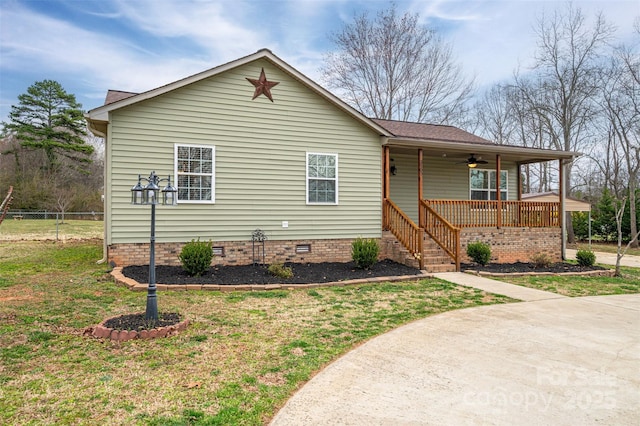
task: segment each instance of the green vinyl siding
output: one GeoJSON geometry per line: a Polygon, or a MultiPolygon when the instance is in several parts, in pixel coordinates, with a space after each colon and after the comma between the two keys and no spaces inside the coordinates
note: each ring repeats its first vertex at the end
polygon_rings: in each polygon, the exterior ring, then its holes
{"type": "MultiPolygon", "coordinates": [[[[454,164],[459,160],[439,157],[431,157],[424,155],[423,160],[423,187],[425,199],[438,199],[469,200],[469,168],[464,164],[454,164]]],[[[417,223],[418,219],[418,156],[417,150],[413,153],[395,153],[391,150],[391,155],[397,168],[397,174],[390,177],[390,198],[413,220],[417,223]]],[[[508,170],[508,200],[517,200],[517,173],[515,164],[503,161],[501,165],[502,170],[508,170]]],[[[487,165],[482,165],[482,169],[495,169],[495,160],[489,161],[487,165]]]]}
{"type": "Polygon", "coordinates": [[[249,239],[253,230],[260,227],[272,240],[365,237],[379,237],[381,232],[381,185],[380,164],[381,152],[379,135],[268,61],[260,60],[112,112],[107,151],[110,168],[107,191],[111,202],[109,243],[148,242],[150,215],[149,207],[129,205],[130,191],[139,173],[146,177],[152,169],[162,178],[174,172],[174,144],[215,146],[215,204],[180,203],[177,207],[157,206],[157,241],[180,242],[198,238],[219,241],[249,239]],[[306,205],[306,155],[307,151],[339,154],[339,205],[306,205]],[[257,78],[263,66],[269,81],[280,82],[272,89],[273,103],[263,96],[252,100],[254,88],[244,77],[257,78]],[[288,228],[282,228],[282,221],[288,221],[288,228]]]}

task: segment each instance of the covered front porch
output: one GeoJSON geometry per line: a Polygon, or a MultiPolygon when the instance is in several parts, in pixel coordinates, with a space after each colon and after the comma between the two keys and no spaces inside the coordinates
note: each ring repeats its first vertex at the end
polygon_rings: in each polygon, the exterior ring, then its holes
{"type": "Polygon", "coordinates": [[[383,145],[383,229],[392,233],[422,268],[429,270],[429,257],[440,258],[445,256],[456,271],[460,269],[460,263],[466,260],[466,244],[478,240],[492,245],[492,261],[501,262],[528,261],[534,253],[546,253],[553,259],[559,260],[564,257],[564,202],[566,190],[564,184],[564,163],[577,154],[568,152],[497,145],[458,129],[447,126],[413,125],[422,127],[422,131],[443,130],[442,139],[446,140],[399,137],[389,139],[383,145]],[[521,166],[541,161],[556,161],[559,171],[559,202],[535,202],[522,200],[521,166]],[[430,247],[435,243],[440,255],[430,247]]]}

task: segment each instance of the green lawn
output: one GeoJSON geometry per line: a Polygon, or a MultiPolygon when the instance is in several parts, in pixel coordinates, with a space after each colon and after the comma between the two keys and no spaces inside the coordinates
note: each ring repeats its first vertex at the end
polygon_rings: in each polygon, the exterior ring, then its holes
{"type": "Polygon", "coordinates": [[[24,424],[259,425],[268,421],[296,389],[327,364],[363,341],[414,320],[448,310],[512,301],[506,298],[436,280],[269,292],[159,292],[160,312],[179,312],[193,322],[186,331],[170,338],[147,341],[135,340],[119,344],[83,336],[83,330],[110,316],[143,311],[146,295],[114,285],[106,273],[106,267],[95,263],[102,255],[101,240],[64,242],[36,241],[0,242],[0,424],[24,424]]]}
{"type": "MultiPolygon", "coordinates": [[[[577,276],[534,276],[508,277],[494,278],[498,280],[573,297],[586,296],[640,293],[640,269],[636,268],[621,267],[622,277],[599,277],[577,276]]],[[[609,265],[600,265],[607,268],[614,269],[614,267],[609,265]]]]}

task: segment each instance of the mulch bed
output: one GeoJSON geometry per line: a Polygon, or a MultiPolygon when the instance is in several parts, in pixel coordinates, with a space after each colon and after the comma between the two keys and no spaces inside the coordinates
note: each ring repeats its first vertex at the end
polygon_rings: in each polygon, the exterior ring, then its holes
{"type": "Polygon", "coordinates": [[[107,328],[122,330],[141,330],[160,327],[170,326],[179,323],[181,319],[179,314],[175,313],[158,313],[158,320],[152,323],[145,319],[145,313],[137,313],[135,314],[131,314],[123,315],[106,320],[103,324],[107,328]]]}
{"type": "MultiPolygon", "coordinates": [[[[229,285],[254,284],[308,284],[334,282],[357,279],[392,276],[419,275],[421,271],[389,260],[382,260],[367,270],[356,268],[353,262],[342,263],[338,262],[310,263],[288,263],[284,265],[292,267],[294,275],[291,279],[285,279],[273,276],[268,273],[266,266],[259,265],[227,266],[214,266],[204,275],[197,277],[186,274],[180,266],[170,266],[160,265],[156,267],[156,282],[163,284],[206,284],[229,285]]],[[[122,268],[124,275],[141,283],[148,283],[148,265],[135,265],[122,268]]]]}
{"type": "Polygon", "coordinates": [[[469,270],[481,272],[486,272],[499,274],[518,273],[540,273],[544,272],[555,273],[581,272],[592,271],[603,271],[607,269],[599,266],[582,266],[575,264],[560,262],[552,264],[547,267],[538,267],[533,263],[515,262],[517,263],[503,264],[499,264],[491,263],[487,265],[467,264],[461,264],[461,270],[464,271],[469,270]]]}
{"type": "Polygon", "coordinates": [[[112,341],[121,342],[137,339],[149,339],[162,338],[172,336],[186,329],[189,323],[189,319],[182,319],[178,313],[158,313],[158,320],[153,322],[146,319],[144,311],[143,313],[125,314],[107,319],[95,326],[89,327],[84,330],[83,335],[92,336],[99,339],[107,339],[112,341]]]}

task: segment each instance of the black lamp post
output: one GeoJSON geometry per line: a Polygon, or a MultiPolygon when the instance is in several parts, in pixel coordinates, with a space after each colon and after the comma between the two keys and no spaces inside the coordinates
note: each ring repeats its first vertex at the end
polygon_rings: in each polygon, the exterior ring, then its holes
{"type": "Polygon", "coordinates": [[[155,275],[155,206],[159,203],[158,199],[161,192],[163,198],[160,202],[164,205],[176,205],[177,201],[177,189],[171,185],[171,178],[169,175],[167,179],[160,179],[153,170],[148,178],[143,178],[139,174],[137,184],[132,187],[131,192],[131,203],[135,205],[151,205],[151,221],[150,244],[149,279],[146,310],[145,315],[145,320],[158,321],[158,314],[155,275]],[[164,180],[167,184],[161,191],[159,185],[164,180]],[[146,186],[141,185],[142,181],[148,182],[146,186]]]}

